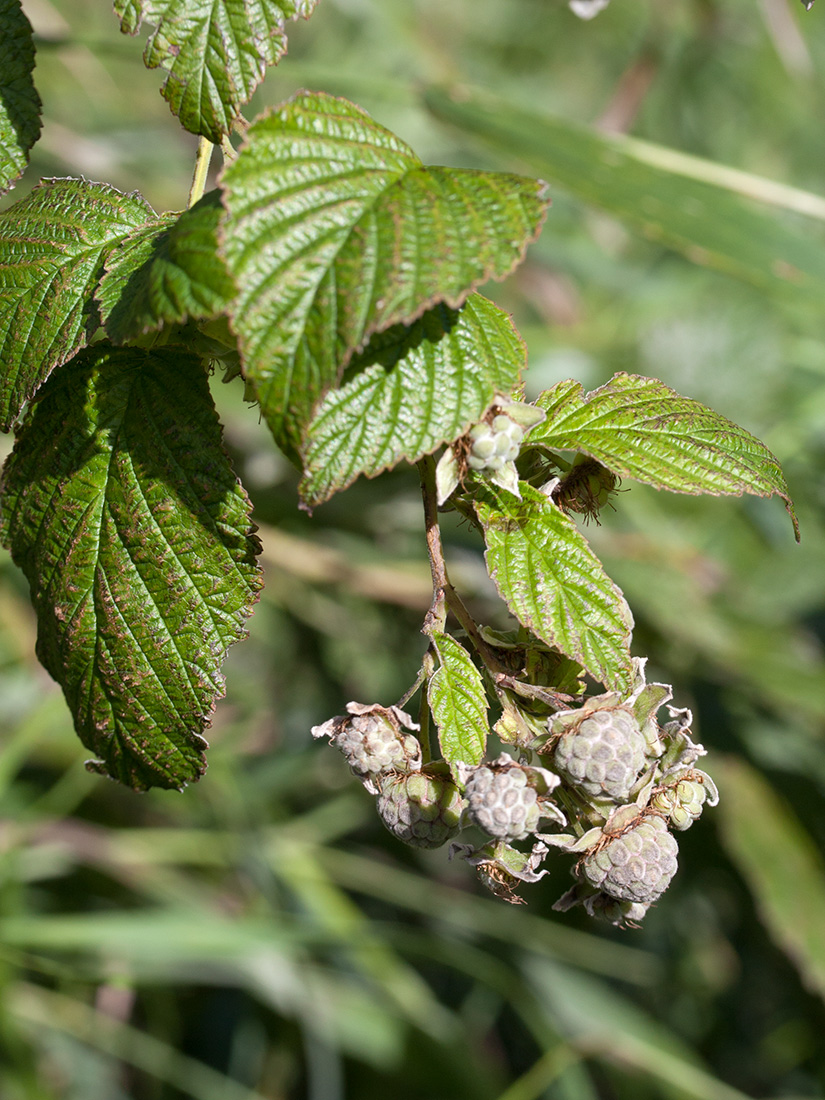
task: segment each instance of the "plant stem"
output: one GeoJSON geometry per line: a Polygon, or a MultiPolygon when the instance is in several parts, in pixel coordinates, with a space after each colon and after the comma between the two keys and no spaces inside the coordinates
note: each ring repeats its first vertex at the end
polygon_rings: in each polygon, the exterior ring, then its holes
{"type": "Polygon", "coordinates": [[[418,463],[423,497],[427,545],[433,584],[433,600],[421,631],[427,635],[444,631],[448,609],[453,614],[466,632],[477,652],[491,673],[511,672],[500,661],[492,648],[483,639],[473,618],[449,579],[445,562],[437,509],[437,494],[435,480],[435,464],[432,456],[427,456],[418,463]]]}
{"type": "Polygon", "coordinates": [[[427,667],[423,662],[413,683],[402,696],[395,705],[401,710],[415,694],[421,686],[425,680],[427,675],[427,667]]]}
{"type": "Polygon", "coordinates": [[[435,464],[432,456],[427,456],[418,463],[423,501],[426,539],[433,586],[433,599],[424,621],[422,632],[429,636],[435,633],[443,632],[446,624],[446,590],[450,586],[445,563],[437,510],[437,496],[435,480],[435,464]]]}
{"type": "Polygon", "coordinates": [[[203,196],[214,145],[206,138],[202,136],[199,139],[193,178],[189,193],[187,206],[190,208],[203,196]]]}
{"type": "MultiPolygon", "coordinates": [[[[428,763],[433,759],[430,714],[427,692],[423,691],[421,695],[419,710],[419,723],[420,727],[419,736],[422,753],[422,766],[428,763]]],[[[427,682],[435,670],[435,658],[431,647],[425,655],[422,664],[422,671],[427,682]]]]}

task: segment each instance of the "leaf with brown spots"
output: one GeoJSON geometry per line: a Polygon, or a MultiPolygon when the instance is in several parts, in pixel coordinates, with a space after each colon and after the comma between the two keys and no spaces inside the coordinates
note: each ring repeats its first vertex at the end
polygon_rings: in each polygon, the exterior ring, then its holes
{"type": "Polygon", "coordinates": [[[0,429],[8,431],[26,401],[30,400],[52,371],[84,347],[100,323],[94,296],[106,258],[122,239],[138,227],[159,221],[153,210],[138,193],[125,194],[108,185],[73,179],[43,180],[27,197],[0,213],[0,361],[4,366],[0,380],[0,429]]]}
{"type": "Polygon", "coordinates": [[[236,479],[221,444],[221,432],[201,361],[179,347],[150,351],[99,344],[84,352],[51,378],[28,415],[4,472],[2,537],[28,578],[38,621],[38,657],[62,687],[82,742],[100,757],[87,766],[135,788],[180,787],[199,778],[205,768],[203,733],[224,687],[220,667],[228,646],[240,638],[261,584],[248,499],[236,479]]]}

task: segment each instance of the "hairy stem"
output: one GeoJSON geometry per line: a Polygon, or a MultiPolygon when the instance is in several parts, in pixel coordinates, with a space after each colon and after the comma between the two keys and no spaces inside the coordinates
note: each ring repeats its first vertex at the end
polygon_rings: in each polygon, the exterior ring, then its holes
{"type": "Polygon", "coordinates": [[[432,456],[426,456],[418,464],[423,500],[426,539],[433,586],[433,598],[422,629],[426,635],[443,632],[446,624],[446,590],[450,585],[443,553],[443,548],[437,510],[437,496],[435,480],[435,464],[432,456]]]}
{"type": "Polygon", "coordinates": [[[437,494],[435,480],[435,464],[432,456],[427,456],[418,463],[423,497],[427,545],[433,584],[433,600],[426,616],[422,632],[428,635],[444,631],[448,609],[453,614],[465,631],[483,662],[492,674],[510,671],[501,663],[493,649],[483,639],[473,618],[449,579],[445,562],[437,509],[437,494]]]}
{"type": "MultiPolygon", "coordinates": [[[[429,763],[433,758],[431,735],[431,718],[427,694],[425,690],[421,696],[419,710],[419,723],[420,727],[419,736],[422,753],[422,765],[429,763]]],[[[422,665],[422,670],[427,681],[431,677],[435,669],[435,657],[431,647],[425,655],[422,665]]]]}
{"type": "Polygon", "coordinates": [[[189,193],[187,206],[191,208],[203,196],[214,145],[206,138],[202,136],[199,139],[193,178],[189,193]]]}

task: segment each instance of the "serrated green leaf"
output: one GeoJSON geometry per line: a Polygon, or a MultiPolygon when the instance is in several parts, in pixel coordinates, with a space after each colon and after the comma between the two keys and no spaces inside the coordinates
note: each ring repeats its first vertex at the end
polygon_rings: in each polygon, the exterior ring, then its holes
{"type": "Polygon", "coordinates": [[[0,194],[5,194],[25,169],[30,149],[38,139],[41,128],[41,102],[33,81],[35,58],[32,28],[21,7],[20,0],[0,0],[0,194]]]}
{"type": "Polygon", "coordinates": [[[484,531],[488,571],[512,613],[541,640],[581,664],[589,673],[611,690],[626,691],[631,687],[633,676],[629,648],[633,619],[622,593],[604,572],[599,561],[578,529],[548,498],[522,482],[522,500],[490,488],[481,491],[475,507],[484,531]]]}
{"type": "Polygon", "coordinates": [[[722,838],[729,853],[751,889],[765,925],[774,940],[794,962],[806,986],[825,1000],[825,941],[821,932],[825,926],[825,868],[820,851],[793,812],[758,773],[742,760],[729,757],[713,761],[711,770],[722,792],[719,808],[722,838]]]}
{"type": "Polygon", "coordinates": [[[688,494],[781,496],[799,536],[796,519],[786,483],[777,459],[762,442],[738,425],[696,401],[681,395],[658,380],[620,372],[599,388],[585,395],[580,384],[566,380],[539,397],[536,404],[547,412],[547,418],[530,433],[529,444],[543,443],[552,448],[577,450],[590,455],[617,474],[664,489],[688,494]]]}
{"type": "Polygon", "coordinates": [[[48,382],[39,401],[32,407],[4,472],[3,539],[27,577],[38,619],[38,657],[62,687],[82,742],[101,757],[92,767],[136,788],[179,787],[198,778],[205,768],[203,731],[224,685],[220,666],[227,647],[241,637],[260,583],[249,503],[221,446],[221,433],[201,361],[179,347],[150,351],[99,344],[83,352],[48,382]]]}
{"type": "Polygon", "coordinates": [[[127,195],[107,185],[69,179],[43,180],[26,198],[0,213],[0,358],[4,367],[0,381],[0,429],[8,431],[21,409],[53,370],[86,344],[100,323],[93,297],[107,253],[129,232],[157,218],[152,209],[138,193],[127,195]]]}
{"type": "Polygon", "coordinates": [[[277,63],[286,51],[287,41],[284,25],[287,19],[309,18],[318,0],[146,0],[115,0],[114,7],[124,33],[137,34],[144,19],[156,26],[144,50],[144,62],[149,69],[160,67],[168,74],[161,90],[171,109],[186,129],[217,143],[230,132],[243,104],[247,103],[270,65],[277,63]]]}
{"type": "Polygon", "coordinates": [[[373,477],[403,460],[413,463],[442,444],[458,438],[485,413],[496,393],[507,392],[516,384],[527,359],[524,345],[509,317],[479,294],[473,294],[459,312],[442,305],[429,311],[411,326],[395,326],[376,336],[352,362],[342,385],[324,396],[308,429],[301,494],[307,503],[315,506],[350,484],[360,474],[373,477]]]}
{"type": "Polygon", "coordinates": [[[234,286],[217,251],[217,229],[221,208],[219,191],[213,189],[185,213],[165,215],[155,223],[140,228],[125,238],[109,259],[97,295],[102,319],[109,337],[116,343],[127,342],[167,324],[179,324],[185,321],[216,317],[225,312],[234,293],[234,286]]]}
{"type": "Polygon", "coordinates": [[[411,149],[354,105],[326,95],[303,93],[253,123],[237,159],[224,170],[225,208],[223,251],[238,288],[233,318],[249,378],[277,443],[295,456],[316,401],[337,382],[350,356],[365,346],[372,334],[398,323],[410,324],[437,302],[457,309],[476,286],[490,278],[503,278],[518,262],[542,222],[546,206],[542,183],[516,176],[423,166],[411,149]]]}
{"type": "Polygon", "coordinates": [[[516,158],[580,199],[604,209],[647,238],[679,251],[691,262],[717,269],[771,291],[822,300],[825,289],[825,254],[819,234],[786,221],[754,205],[748,196],[773,199],[778,191],[812,199],[820,210],[822,198],[783,188],[772,181],[737,173],[720,165],[622,135],[606,134],[463,87],[458,94],[435,86],[425,91],[425,104],[438,117],[489,142],[505,152],[509,162],[516,158]],[[732,176],[740,186],[725,185],[732,176]]]}
{"type": "Polygon", "coordinates": [[[484,756],[488,731],[487,700],[481,676],[467,651],[449,635],[438,633],[431,635],[441,663],[430,679],[428,687],[428,702],[439,730],[439,743],[443,757],[451,766],[458,762],[474,765],[480,763],[484,756]]]}

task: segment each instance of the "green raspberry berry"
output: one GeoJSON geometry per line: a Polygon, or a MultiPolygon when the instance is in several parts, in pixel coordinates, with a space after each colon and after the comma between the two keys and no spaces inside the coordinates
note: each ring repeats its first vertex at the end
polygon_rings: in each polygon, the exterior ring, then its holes
{"type": "Polygon", "coordinates": [[[364,784],[371,793],[377,794],[377,779],[391,772],[405,772],[418,769],[421,765],[421,746],[416,736],[410,730],[417,728],[410,717],[396,707],[385,708],[378,705],[350,703],[347,708],[350,715],[337,717],[311,730],[314,737],[327,736],[332,744],[339,748],[352,771],[364,784]]]}
{"type": "Polygon", "coordinates": [[[542,817],[551,817],[563,824],[565,819],[558,808],[538,796],[546,794],[558,784],[558,777],[543,769],[518,764],[504,753],[493,764],[473,767],[458,764],[459,780],[464,783],[468,806],[468,817],[491,837],[504,840],[522,839],[537,829],[542,817]]]}
{"type": "Polygon", "coordinates": [[[617,802],[625,801],[646,764],[645,752],[646,742],[637,722],[629,710],[618,707],[596,710],[576,727],[567,730],[557,742],[553,757],[554,765],[564,780],[594,798],[607,797],[617,802]]]}
{"type": "Polygon", "coordinates": [[[594,887],[615,899],[645,904],[655,902],[666,889],[677,869],[678,845],[661,817],[653,816],[644,819],[637,825],[605,843],[598,844],[585,855],[578,866],[583,878],[594,887]]]}
{"type": "Polygon", "coordinates": [[[440,847],[460,830],[460,819],[465,804],[458,789],[448,776],[418,771],[409,774],[385,776],[380,782],[377,804],[379,814],[386,827],[400,840],[415,847],[430,848],[440,847]]]}
{"type": "Polygon", "coordinates": [[[683,832],[701,815],[704,805],[715,805],[718,800],[718,793],[712,780],[705,773],[695,770],[691,770],[675,781],[655,791],[650,802],[651,808],[665,815],[673,828],[683,832]]]}

